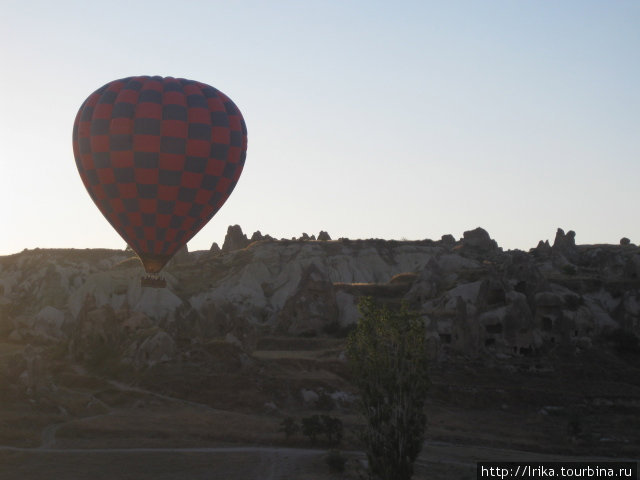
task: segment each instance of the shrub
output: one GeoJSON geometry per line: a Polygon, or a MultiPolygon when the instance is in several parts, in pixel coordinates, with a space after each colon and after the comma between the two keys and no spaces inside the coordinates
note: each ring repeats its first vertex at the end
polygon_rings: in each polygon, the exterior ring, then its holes
{"type": "Polygon", "coordinates": [[[339,444],[342,440],[344,428],[342,421],[340,419],[326,415],[312,415],[314,416],[302,418],[302,433],[306,436],[310,438],[312,444],[316,444],[319,436],[324,436],[328,444],[332,446],[339,444]]]}
{"type": "Polygon", "coordinates": [[[306,417],[302,419],[302,433],[310,439],[312,444],[316,445],[318,435],[322,434],[322,426],[319,415],[315,415],[310,417],[306,417]]]}
{"type": "Polygon", "coordinates": [[[338,450],[332,450],[328,452],[328,453],[324,460],[333,472],[340,473],[344,472],[345,468],[346,460],[338,450]]]}
{"type": "Polygon", "coordinates": [[[342,439],[343,435],[344,428],[343,423],[339,418],[332,417],[325,415],[321,415],[320,418],[322,426],[322,432],[325,436],[329,445],[336,445],[340,443],[342,439]]]}
{"type": "Polygon", "coordinates": [[[316,403],[317,410],[330,411],[335,409],[336,405],[334,399],[330,395],[323,391],[320,394],[316,403]]]}
{"type": "Polygon", "coordinates": [[[299,425],[294,418],[290,417],[285,417],[280,424],[281,428],[280,427],[279,431],[284,433],[287,439],[288,439],[295,434],[301,429],[299,425]]]}
{"type": "Polygon", "coordinates": [[[337,338],[346,338],[351,332],[355,327],[353,324],[342,326],[338,320],[334,319],[328,323],[323,327],[323,333],[332,337],[337,338]]]}

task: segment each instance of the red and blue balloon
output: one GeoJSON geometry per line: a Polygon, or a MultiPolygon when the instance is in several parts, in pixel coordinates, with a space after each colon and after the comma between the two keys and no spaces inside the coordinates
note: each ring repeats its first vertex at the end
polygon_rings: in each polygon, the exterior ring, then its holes
{"type": "Polygon", "coordinates": [[[103,215],[140,258],[147,273],[158,273],[172,256],[196,234],[219,210],[232,192],[243,170],[247,147],[247,130],[243,117],[234,103],[220,91],[206,84],[181,78],[138,76],[111,81],[91,94],[80,107],[73,128],[73,148],[78,171],[89,194],[103,215]]]}

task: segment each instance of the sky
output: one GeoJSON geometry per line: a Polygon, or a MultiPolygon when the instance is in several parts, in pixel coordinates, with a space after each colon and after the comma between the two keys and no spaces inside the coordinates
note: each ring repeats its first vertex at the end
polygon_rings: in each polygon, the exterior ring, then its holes
{"type": "Polygon", "coordinates": [[[541,240],[553,240],[557,228],[576,231],[576,243],[618,243],[622,236],[640,244],[640,2],[619,0],[399,1],[352,0],[298,1],[112,1],[108,2],[0,0],[0,256],[34,248],[124,248],[124,242],[95,207],[77,174],[70,137],[76,112],[86,97],[110,80],[137,75],[156,75],[188,78],[212,85],[233,99],[245,118],[248,131],[248,150],[244,171],[233,194],[212,220],[189,243],[189,251],[207,249],[215,242],[222,244],[228,225],[239,224],[249,236],[256,230],[280,239],[326,231],[334,238],[437,239],[448,233],[459,239],[465,231],[481,226],[505,249],[530,249],[541,240]]]}

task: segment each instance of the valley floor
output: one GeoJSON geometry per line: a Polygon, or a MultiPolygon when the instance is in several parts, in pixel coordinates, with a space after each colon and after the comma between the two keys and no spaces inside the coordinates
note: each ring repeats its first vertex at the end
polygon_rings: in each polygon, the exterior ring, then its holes
{"type": "MultiPolygon", "coordinates": [[[[36,382],[24,392],[6,382],[21,380],[4,378],[0,411],[0,480],[59,479],[226,479],[231,480],[328,479],[355,479],[364,459],[356,434],[361,422],[355,407],[353,391],[342,355],[344,339],[275,337],[261,340],[253,354],[236,365],[227,358],[211,364],[161,364],[143,372],[91,369],[69,362],[54,352],[40,351],[47,381],[36,382]],[[346,429],[341,445],[333,447],[320,441],[315,445],[299,433],[288,439],[279,430],[284,417],[302,418],[314,414],[325,414],[340,418],[346,429]],[[345,473],[333,472],[325,460],[329,449],[338,448],[347,460],[345,473]],[[328,392],[336,399],[321,409],[316,399],[328,392]]],[[[542,358],[478,359],[450,359],[432,364],[432,386],[428,404],[428,434],[423,451],[416,464],[416,479],[474,479],[477,461],[525,461],[630,460],[640,458],[640,363],[637,356],[622,357],[610,351],[593,349],[578,353],[554,351],[542,358]]],[[[9,343],[0,345],[0,361],[8,365],[23,346],[9,343]]]]}

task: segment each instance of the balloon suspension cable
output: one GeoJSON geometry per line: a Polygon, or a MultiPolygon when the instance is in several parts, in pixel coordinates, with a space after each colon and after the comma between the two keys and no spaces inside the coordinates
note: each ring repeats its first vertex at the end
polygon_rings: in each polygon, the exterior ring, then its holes
{"type": "Polygon", "coordinates": [[[162,288],[166,287],[166,282],[164,278],[158,273],[151,273],[147,275],[142,277],[141,278],[141,286],[143,287],[162,288]]]}

